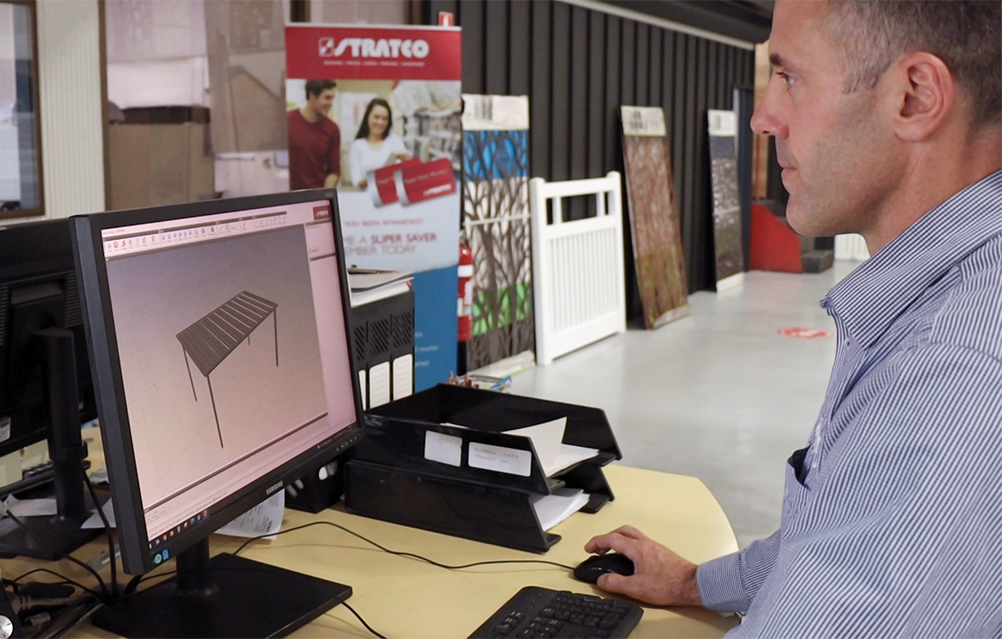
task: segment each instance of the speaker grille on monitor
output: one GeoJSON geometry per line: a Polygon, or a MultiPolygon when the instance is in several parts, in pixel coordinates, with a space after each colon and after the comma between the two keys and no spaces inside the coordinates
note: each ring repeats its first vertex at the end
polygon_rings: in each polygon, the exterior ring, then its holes
{"type": "Polygon", "coordinates": [[[7,338],[7,313],[3,311],[8,308],[10,291],[9,285],[2,285],[0,288],[0,358],[5,351],[3,347],[7,338]]]}
{"type": "Polygon", "coordinates": [[[67,328],[82,325],[82,311],[77,283],[75,273],[69,273],[65,283],[66,292],[65,325],[67,328]]]}

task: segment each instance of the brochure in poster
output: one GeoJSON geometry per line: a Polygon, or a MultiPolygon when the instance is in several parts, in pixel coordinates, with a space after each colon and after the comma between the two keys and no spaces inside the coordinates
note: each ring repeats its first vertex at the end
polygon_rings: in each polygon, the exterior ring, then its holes
{"type": "Polygon", "coordinates": [[[456,365],[456,304],[459,224],[461,207],[461,31],[453,27],[375,27],[310,24],[286,26],[287,73],[286,94],[289,135],[291,189],[337,186],[347,263],[362,268],[415,271],[415,391],[445,380],[456,365]]]}

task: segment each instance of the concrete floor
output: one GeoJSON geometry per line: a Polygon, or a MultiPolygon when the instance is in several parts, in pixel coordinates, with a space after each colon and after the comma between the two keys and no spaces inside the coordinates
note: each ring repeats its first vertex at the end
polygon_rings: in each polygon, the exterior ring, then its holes
{"type": "Polygon", "coordinates": [[[834,324],[818,303],[828,290],[859,263],[838,261],[833,268],[816,276],[749,271],[742,287],[721,293],[697,292],[689,297],[692,315],[649,332],[636,327],[565,356],[548,366],[530,369],[514,376],[512,393],[604,408],[615,432],[626,465],[699,477],[708,486],[727,514],[742,547],[778,528],[786,458],[795,450],[805,445],[823,399],[835,351],[835,338],[797,339],[777,334],[780,329],[790,327],[820,328],[834,332],[834,324]]]}

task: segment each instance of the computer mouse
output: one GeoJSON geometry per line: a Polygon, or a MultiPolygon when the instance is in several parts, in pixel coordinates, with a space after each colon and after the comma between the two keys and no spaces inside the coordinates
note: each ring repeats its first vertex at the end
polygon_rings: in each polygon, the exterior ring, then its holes
{"type": "Polygon", "coordinates": [[[612,572],[627,576],[634,574],[634,564],[629,558],[622,554],[616,553],[608,553],[603,555],[594,555],[580,563],[573,571],[574,578],[587,583],[595,584],[602,574],[612,572]]]}

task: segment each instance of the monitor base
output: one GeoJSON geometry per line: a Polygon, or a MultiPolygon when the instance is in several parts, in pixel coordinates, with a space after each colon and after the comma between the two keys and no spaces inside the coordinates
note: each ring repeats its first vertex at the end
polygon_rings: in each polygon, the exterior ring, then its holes
{"type": "Polygon", "coordinates": [[[284,636],[301,627],[350,597],[353,592],[350,587],[229,554],[220,554],[208,561],[208,570],[213,584],[204,590],[182,592],[175,578],[134,594],[98,611],[91,620],[95,626],[129,638],[158,637],[194,638],[257,637],[263,638],[284,636]]]}
{"type": "MultiPolygon", "coordinates": [[[[6,558],[20,556],[36,558],[48,561],[57,561],[77,549],[106,532],[103,526],[91,529],[82,529],[81,525],[97,507],[88,493],[84,499],[86,510],[83,517],[38,516],[18,518],[24,525],[24,529],[9,518],[4,518],[0,527],[0,557],[6,558]]],[[[108,493],[98,492],[98,499],[101,506],[111,497],[108,493]]],[[[36,494],[30,498],[43,498],[36,494]]]]}

